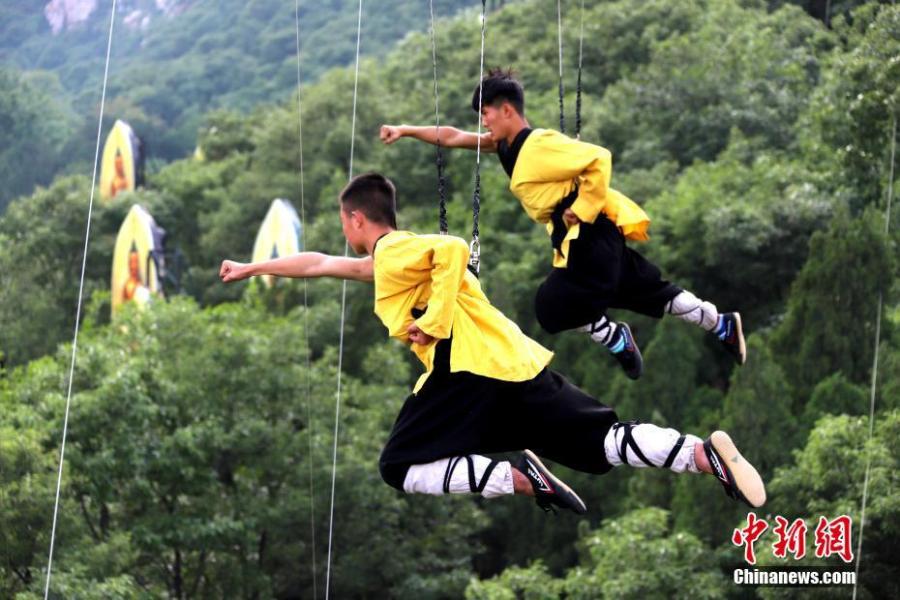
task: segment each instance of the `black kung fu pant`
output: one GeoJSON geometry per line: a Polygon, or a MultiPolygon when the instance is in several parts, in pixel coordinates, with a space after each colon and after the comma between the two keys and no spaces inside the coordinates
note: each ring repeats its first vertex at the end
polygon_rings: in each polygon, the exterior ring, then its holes
{"type": "Polygon", "coordinates": [[[662,318],[667,303],[680,293],[682,289],[662,279],[660,270],[637,252],[627,246],[624,237],[615,224],[601,214],[593,224],[581,223],[578,238],[570,241],[567,268],[554,268],[539,288],[535,300],[536,316],[542,328],[551,333],[577,328],[600,320],[609,308],[620,308],[657,318],[662,318]]]}
{"type": "Polygon", "coordinates": [[[604,441],[608,431],[618,419],[615,412],[575,386],[558,373],[545,367],[534,379],[521,382],[507,382],[466,372],[451,373],[449,369],[450,340],[442,340],[437,344],[434,369],[419,392],[409,396],[401,409],[380,459],[381,475],[388,484],[401,490],[409,466],[462,455],[518,451],[527,448],[548,459],[580,471],[603,474],[612,468],[605,456],[604,441]]]}

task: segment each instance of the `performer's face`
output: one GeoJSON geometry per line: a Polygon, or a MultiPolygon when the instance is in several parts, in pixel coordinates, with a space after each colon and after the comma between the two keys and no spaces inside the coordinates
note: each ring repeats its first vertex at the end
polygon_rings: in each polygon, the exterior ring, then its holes
{"type": "Polygon", "coordinates": [[[501,110],[497,107],[490,105],[482,106],[482,126],[490,132],[492,140],[497,141],[504,138],[503,131],[501,110]]]}
{"type": "Polygon", "coordinates": [[[498,105],[488,105],[482,107],[482,124],[491,134],[491,139],[495,142],[509,138],[512,134],[517,133],[516,128],[518,114],[512,104],[504,101],[498,105]]]}
{"type": "Polygon", "coordinates": [[[367,251],[363,234],[364,216],[358,211],[345,211],[342,206],[339,212],[342,226],[342,230],[346,240],[355,253],[363,256],[367,251]]]}

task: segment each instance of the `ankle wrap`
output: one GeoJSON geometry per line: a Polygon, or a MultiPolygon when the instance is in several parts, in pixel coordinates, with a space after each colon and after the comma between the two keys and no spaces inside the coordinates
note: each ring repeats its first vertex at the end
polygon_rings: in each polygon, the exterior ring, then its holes
{"type": "Polygon", "coordinates": [[[700,326],[708,331],[712,331],[716,328],[719,314],[715,305],[707,301],[702,300],[698,298],[692,293],[688,291],[682,291],[665,305],[665,312],[686,321],[700,326]]]}
{"type": "Polygon", "coordinates": [[[473,493],[482,493],[488,481],[491,474],[498,463],[498,461],[491,459],[483,470],[480,480],[476,484],[475,464],[472,456],[467,455],[450,459],[447,466],[444,477],[443,489],[444,493],[451,493],[450,485],[456,468],[462,459],[466,460],[468,467],[468,475],[469,491],[473,493]]]}
{"type": "Polygon", "coordinates": [[[403,484],[404,491],[408,493],[423,493],[437,495],[443,494],[478,493],[485,497],[490,498],[513,493],[513,486],[510,462],[493,460],[479,455],[464,455],[440,460],[425,464],[410,466],[403,484]],[[465,467],[460,466],[465,462],[465,467]]]}
{"type": "Polygon", "coordinates": [[[613,340],[618,327],[615,322],[610,321],[606,316],[602,316],[599,320],[593,323],[589,323],[579,329],[588,333],[593,341],[603,344],[608,346],[613,340]]]}

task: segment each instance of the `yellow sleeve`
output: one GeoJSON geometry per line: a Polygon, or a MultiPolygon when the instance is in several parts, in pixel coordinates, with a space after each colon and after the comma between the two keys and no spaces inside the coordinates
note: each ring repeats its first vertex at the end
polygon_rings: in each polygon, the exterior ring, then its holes
{"type": "Polygon", "coordinates": [[[448,236],[440,236],[431,253],[431,292],[426,313],[416,321],[417,326],[425,333],[437,339],[448,339],[451,334],[456,300],[466,272],[468,257],[468,247],[462,239],[448,236]]]}
{"type": "Polygon", "coordinates": [[[588,156],[593,155],[581,171],[579,178],[579,189],[578,196],[570,208],[578,217],[583,222],[593,223],[606,205],[611,173],[611,154],[606,148],[584,144],[593,150],[588,156]]]}
{"type": "Polygon", "coordinates": [[[548,133],[537,139],[534,153],[529,153],[533,158],[529,163],[527,180],[535,182],[555,182],[578,179],[580,193],[571,208],[581,221],[593,223],[605,207],[611,178],[612,160],[611,152],[603,147],[572,139],[557,132],[548,133]]]}

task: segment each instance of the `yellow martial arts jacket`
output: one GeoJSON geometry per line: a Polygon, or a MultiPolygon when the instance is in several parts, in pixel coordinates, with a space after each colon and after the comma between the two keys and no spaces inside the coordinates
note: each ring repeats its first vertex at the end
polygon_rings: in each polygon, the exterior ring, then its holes
{"type": "MultiPolygon", "coordinates": [[[[554,209],[573,189],[575,185],[579,186],[578,196],[571,208],[581,221],[591,223],[602,213],[617,225],[627,239],[646,241],[650,219],[640,206],[623,194],[609,187],[611,176],[611,154],[606,148],[573,139],[555,130],[534,129],[526,139],[520,150],[511,175],[509,188],[532,219],[547,226],[548,233],[552,233],[553,227],[550,219],[554,209]]],[[[580,224],[569,227],[561,248],[562,254],[554,250],[553,267],[566,267],[570,240],[578,238],[580,224]]]]}
{"type": "Polygon", "coordinates": [[[496,379],[514,382],[533,379],[550,361],[554,354],[521,332],[518,326],[490,304],[477,279],[467,270],[468,246],[461,238],[445,235],[419,235],[404,231],[393,231],[378,240],[373,254],[375,297],[375,313],[387,328],[390,336],[409,344],[407,329],[414,320],[419,328],[437,340],[429,345],[411,344],[411,348],[427,369],[415,384],[414,393],[419,391],[433,369],[436,341],[451,337],[450,372],[468,372],[496,379]],[[425,310],[424,315],[414,318],[413,309],[425,310]]]}

